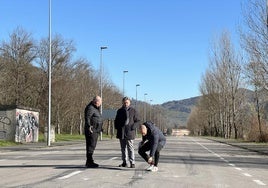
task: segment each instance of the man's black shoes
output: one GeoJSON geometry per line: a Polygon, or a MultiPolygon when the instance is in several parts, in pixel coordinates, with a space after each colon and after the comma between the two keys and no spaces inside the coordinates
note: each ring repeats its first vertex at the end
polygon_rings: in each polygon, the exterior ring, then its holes
{"type": "Polygon", "coordinates": [[[125,163],[123,163],[118,166],[120,167],[127,167],[127,164],[125,163]]]}
{"type": "Polygon", "coordinates": [[[86,163],[85,167],[86,165],[86,168],[98,168],[99,166],[99,165],[93,162],[91,163],[86,163]]]}
{"type": "MultiPolygon", "coordinates": [[[[118,166],[120,167],[127,167],[127,164],[125,163],[123,163],[118,166]]],[[[130,164],[130,168],[135,168],[135,164],[130,164]]]]}

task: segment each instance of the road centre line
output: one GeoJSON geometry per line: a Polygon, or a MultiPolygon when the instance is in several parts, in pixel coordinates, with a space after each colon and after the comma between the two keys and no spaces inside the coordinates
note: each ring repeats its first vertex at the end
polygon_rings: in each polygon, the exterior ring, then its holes
{"type": "Polygon", "coordinates": [[[242,171],[242,169],[237,167],[234,169],[241,171],[242,171]]]}
{"type": "Polygon", "coordinates": [[[255,182],[259,185],[266,185],[266,184],[259,180],[252,180],[255,182]]]}
{"type": "Polygon", "coordinates": [[[242,174],[248,177],[252,177],[253,176],[247,173],[244,173],[242,174]]]}
{"type": "Polygon", "coordinates": [[[75,171],[69,174],[58,178],[58,179],[63,180],[61,179],[66,179],[71,177],[82,172],[83,171],[75,171]]]}
{"type": "Polygon", "coordinates": [[[25,157],[26,156],[16,156],[13,158],[17,159],[25,157]]]}
{"type": "Polygon", "coordinates": [[[114,160],[118,158],[119,157],[114,157],[110,159],[108,160],[114,160]]]}

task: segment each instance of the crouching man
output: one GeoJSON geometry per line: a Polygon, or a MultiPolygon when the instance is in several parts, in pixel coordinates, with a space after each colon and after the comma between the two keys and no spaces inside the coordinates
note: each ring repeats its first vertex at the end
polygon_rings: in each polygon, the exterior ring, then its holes
{"type": "Polygon", "coordinates": [[[160,151],[164,146],[166,143],[166,139],[161,130],[157,127],[152,122],[148,121],[140,125],[140,131],[142,135],[142,140],[139,144],[139,147],[138,152],[143,159],[150,165],[147,169],[149,171],[154,171],[152,172],[158,171],[158,163],[159,161],[160,151]],[[145,152],[149,151],[149,155],[145,152]]]}

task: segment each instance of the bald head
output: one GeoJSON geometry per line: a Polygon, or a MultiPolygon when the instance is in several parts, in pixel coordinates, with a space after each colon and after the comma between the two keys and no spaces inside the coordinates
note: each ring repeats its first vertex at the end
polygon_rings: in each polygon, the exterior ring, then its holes
{"type": "Polygon", "coordinates": [[[141,126],[140,124],[140,132],[142,135],[143,136],[147,135],[147,127],[146,126],[142,124],[141,126]]]}
{"type": "Polygon", "coordinates": [[[96,96],[93,98],[93,102],[97,107],[101,106],[102,102],[102,100],[100,96],[96,96]]]}

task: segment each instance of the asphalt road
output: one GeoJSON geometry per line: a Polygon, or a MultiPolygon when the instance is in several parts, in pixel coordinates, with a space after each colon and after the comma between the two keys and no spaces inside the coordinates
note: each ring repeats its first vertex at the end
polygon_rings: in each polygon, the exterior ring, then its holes
{"type": "MultiPolygon", "coordinates": [[[[94,155],[95,161],[101,165],[96,169],[88,169],[84,167],[85,161],[85,146],[84,142],[56,145],[49,147],[38,145],[27,145],[27,147],[20,147],[0,148],[0,188],[10,187],[37,188],[59,187],[70,188],[77,187],[81,188],[85,187],[104,188],[116,187],[122,188],[126,187],[165,188],[190,188],[194,187],[201,188],[208,188],[212,187],[221,188],[230,187],[239,188],[268,187],[268,156],[241,148],[222,143],[200,138],[188,137],[167,137],[167,142],[166,146],[161,153],[158,172],[148,172],[144,169],[148,166],[136,152],[136,169],[117,167],[121,163],[120,154],[119,141],[115,139],[109,140],[99,141],[94,155]]],[[[136,148],[140,139],[135,140],[136,148]]]]}

